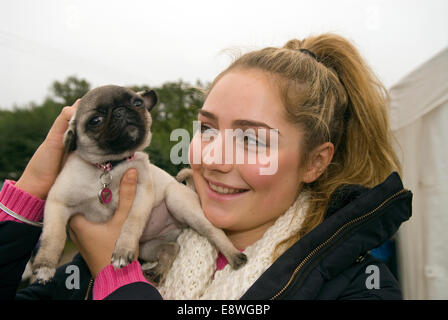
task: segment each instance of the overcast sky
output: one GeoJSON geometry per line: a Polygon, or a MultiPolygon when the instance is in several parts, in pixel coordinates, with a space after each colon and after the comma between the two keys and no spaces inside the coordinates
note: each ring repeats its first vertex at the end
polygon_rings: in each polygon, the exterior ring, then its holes
{"type": "Polygon", "coordinates": [[[193,83],[198,79],[210,82],[230,61],[230,57],[221,50],[237,48],[243,51],[268,46],[282,46],[287,40],[328,31],[335,32],[347,37],[353,41],[388,88],[412,70],[448,45],[448,0],[442,0],[314,0],[310,1],[290,0],[199,0],[181,1],[167,0],[151,1],[123,0],[119,1],[105,0],[1,0],[0,8],[0,108],[10,108],[14,104],[23,105],[31,101],[42,102],[53,80],[62,80],[73,74],[85,78],[95,86],[110,84],[126,85],[141,84],[156,86],[168,81],[185,80],[193,83]]]}

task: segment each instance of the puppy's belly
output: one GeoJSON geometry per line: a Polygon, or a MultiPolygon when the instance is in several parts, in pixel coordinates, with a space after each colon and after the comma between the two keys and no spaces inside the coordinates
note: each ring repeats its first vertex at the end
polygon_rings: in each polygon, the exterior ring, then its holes
{"type": "Polygon", "coordinates": [[[145,242],[164,235],[175,229],[182,227],[180,223],[172,217],[168,210],[164,201],[162,201],[161,204],[153,209],[149,220],[144,230],[140,239],[140,242],[145,242]]]}

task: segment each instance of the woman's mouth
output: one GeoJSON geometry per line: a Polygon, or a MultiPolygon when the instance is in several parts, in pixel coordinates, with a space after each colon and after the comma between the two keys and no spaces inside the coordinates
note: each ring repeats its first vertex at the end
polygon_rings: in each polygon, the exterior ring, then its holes
{"type": "Polygon", "coordinates": [[[219,186],[214,184],[210,182],[208,182],[209,187],[214,191],[220,194],[230,194],[241,193],[248,190],[242,189],[237,189],[225,187],[219,186]]]}
{"type": "Polygon", "coordinates": [[[250,190],[246,189],[243,189],[235,188],[215,182],[212,182],[208,180],[205,180],[208,188],[207,189],[207,193],[210,198],[217,200],[229,200],[234,199],[242,195],[248,191],[250,190]]]}

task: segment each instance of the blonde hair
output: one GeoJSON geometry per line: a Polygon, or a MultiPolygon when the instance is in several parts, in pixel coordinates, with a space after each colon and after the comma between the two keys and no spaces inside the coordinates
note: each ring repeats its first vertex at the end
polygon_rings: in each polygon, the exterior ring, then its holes
{"type": "MultiPolygon", "coordinates": [[[[281,48],[270,47],[247,53],[238,58],[213,81],[211,89],[223,75],[233,70],[254,68],[265,71],[275,77],[285,108],[287,119],[301,128],[304,134],[304,142],[301,147],[305,156],[305,164],[308,160],[306,157],[314,148],[328,141],[332,142],[336,150],[331,163],[320,177],[313,182],[304,186],[311,193],[311,200],[304,224],[298,233],[280,244],[277,248],[287,248],[323,221],[331,196],[337,188],[349,184],[357,184],[371,188],[381,182],[393,171],[401,172],[400,164],[392,146],[392,135],[389,124],[387,104],[388,100],[387,91],[364,61],[356,48],[346,38],[333,34],[323,34],[300,40],[290,40],[281,48]]],[[[282,253],[277,251],[272,258],[276,259],[282,253]]]]}

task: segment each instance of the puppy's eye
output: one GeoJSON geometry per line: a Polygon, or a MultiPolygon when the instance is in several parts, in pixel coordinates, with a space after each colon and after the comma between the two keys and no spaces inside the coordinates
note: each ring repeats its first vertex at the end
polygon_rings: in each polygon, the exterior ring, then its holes
{"type": "Polygon", "coordinates": [[[97,116],[93,117],[89,122],[89,125],[92,126],[98,126],[101,122],[102,124],[103,118],[102,116],[101,116],[97,116]]]}
{"type": "Polygon", "coordinates": [[[143,103],[143,101],[138,99],[134,101],[133,104],[135,107],[140,107],[143,103]]]}

